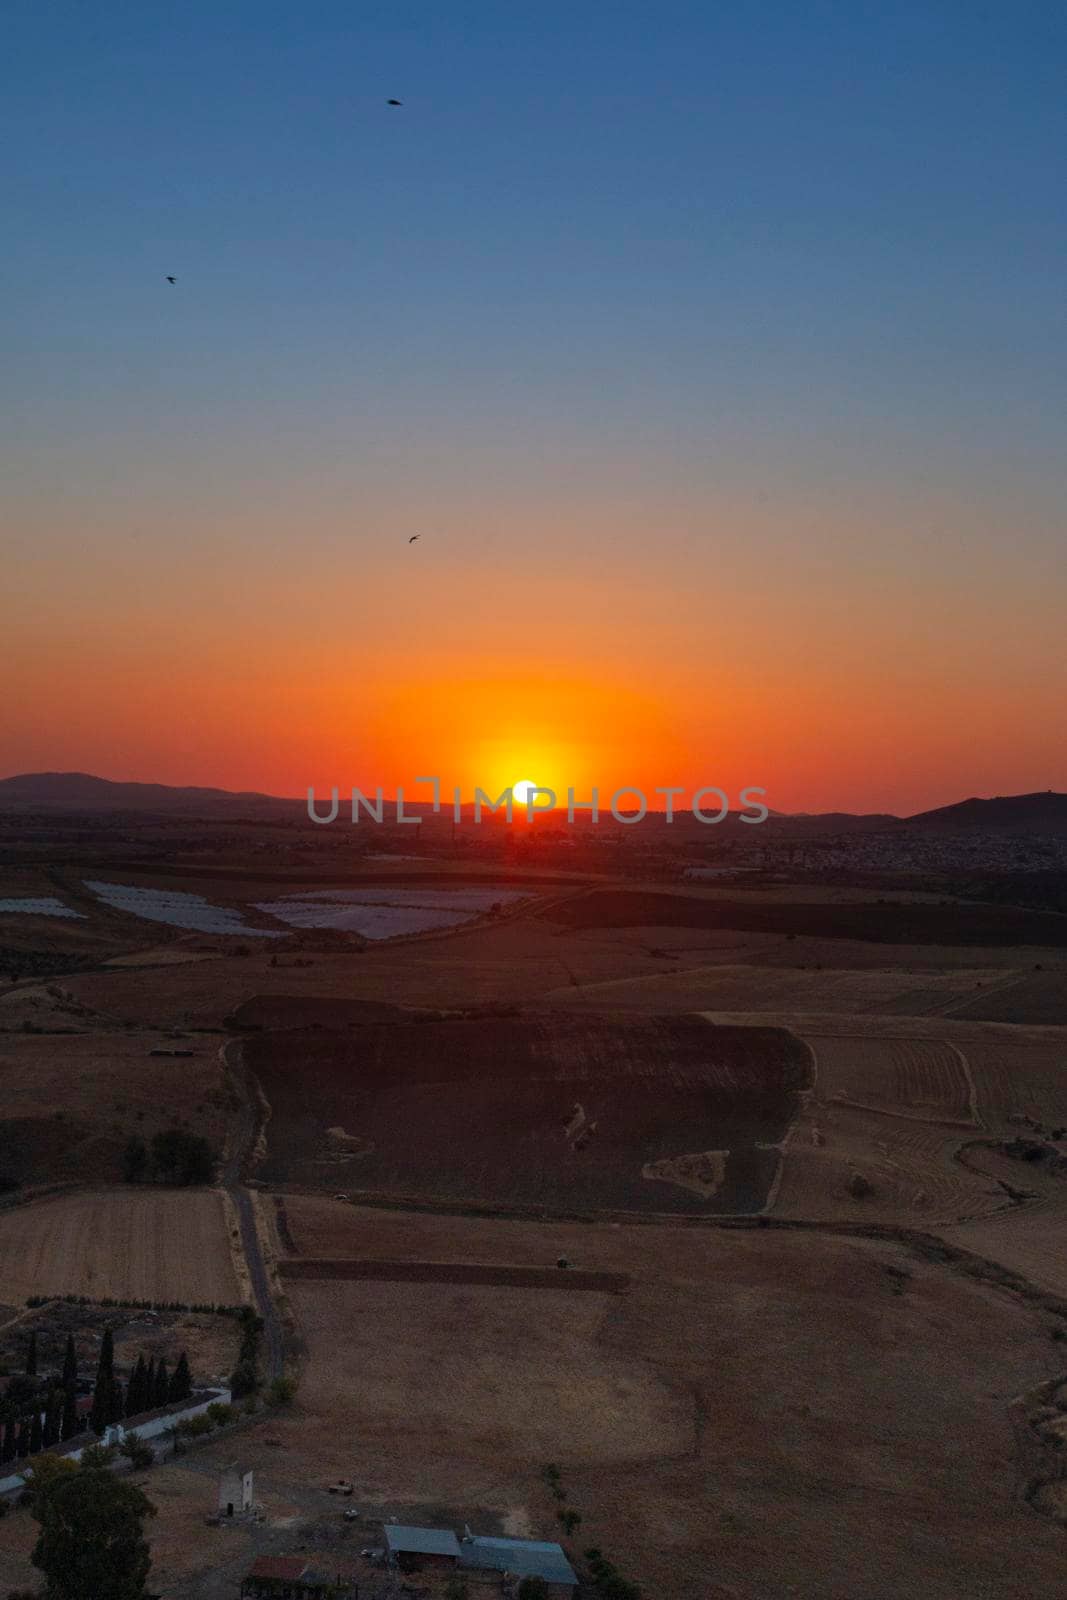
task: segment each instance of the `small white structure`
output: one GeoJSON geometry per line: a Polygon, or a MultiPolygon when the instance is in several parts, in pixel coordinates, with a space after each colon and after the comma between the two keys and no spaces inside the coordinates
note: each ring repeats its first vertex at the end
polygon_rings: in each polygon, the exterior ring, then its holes
{"type": "Polygon", "coordinates": [[[227,1466],[220,1475],[218,1502],[218,1512],[220,1516],[229,1517],[249,1512],[253,1505],[253,1469],[234,1462],[227,1466]]]}

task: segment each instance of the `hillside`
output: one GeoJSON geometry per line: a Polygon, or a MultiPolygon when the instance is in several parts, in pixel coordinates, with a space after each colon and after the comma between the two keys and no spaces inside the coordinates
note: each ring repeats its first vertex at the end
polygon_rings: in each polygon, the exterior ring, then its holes
{"type": "Polygon", "coordinates": [[[907,819],[907,825],[912,828],[927,828],[994,830],[1034,830],[1046,832],[1067,832],[1067,794],[1050,791],[1016,796],[1000,796],[988,799],[971,798],[955,804],[917,814],[907,819]]]}
{"type": "Polygon", "coordinates": [[[34,811],[38,810],[101,811],[177,812],[201,815],[220,809],[229,811],[293,806],[298,803],[254,792],[235,792],[209,787],[181,787],[135,782],[117,782],[83,773],[46,772],[20,775],[0,780],[0,809],[34,811]]]}

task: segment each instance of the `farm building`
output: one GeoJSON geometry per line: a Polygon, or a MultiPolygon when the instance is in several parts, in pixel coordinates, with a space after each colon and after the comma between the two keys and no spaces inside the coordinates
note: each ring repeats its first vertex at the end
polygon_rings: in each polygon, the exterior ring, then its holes
{"type": "Polygon", "coordinates": [[[536,1576],[542,1580],[553,1600],[570,1600],[577,1588],[578,1578],[559,1543],[465,1534],[460,1546],[462,1566],[471,1570],[495,1571],[517,1580],[536,1576]]]}
{"type": "Polygon", "coordinates": [[[232,1463],[220,1473],[218,1497],[218,1511],[220,1516],[233,1516],[250,1511],[253,1504],[253,1469],[236,1463],[232,1463]]]}
{"type": "Polygon", "coordinates": [[[452,1569],[458,1564],[461,1554],[461,1547],[454,1533],[448,1530],[393,1524],[386,1524],[384,1531],[388,1562],[406,1573],[427,1569],[452,1569]]]}
{"type": "Polygon", "coordinates": [[[242,1583],[241,1592],[242,1600],[354,1600],[355,1591],[340,1575],[330,1576],[312,1567],[305,1557],[297,1555],[276,1557],[262,1556],[254,1562],[242,1583]]]}

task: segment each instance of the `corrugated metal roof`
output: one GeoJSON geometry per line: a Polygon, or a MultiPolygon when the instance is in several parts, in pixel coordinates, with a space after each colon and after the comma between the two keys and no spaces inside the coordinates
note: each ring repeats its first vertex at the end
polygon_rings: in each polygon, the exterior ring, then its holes
{"type": "Polygon", "coordinates": [[[547,1582],[576,1585],[579,1580],[559,1543],[486,1536],[476,1536],[464,1540],[461,1547],[463,1564],[476,1569],[506,1571],[521,1576],[539,1576],[547,1582]]]}
{"type": "Polygon", "coordinates": [[[461,1554],[461,1548],[455,1534],[450,1530],[391,1524],[387,1524],[383,1527],[388,1550],[399,1552],[448,1555],[458,1559],[461,1554]]]}

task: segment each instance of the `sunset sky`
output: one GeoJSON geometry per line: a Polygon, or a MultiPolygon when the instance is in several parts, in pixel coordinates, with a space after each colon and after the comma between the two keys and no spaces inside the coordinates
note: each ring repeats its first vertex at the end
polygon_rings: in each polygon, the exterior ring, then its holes
{"type": "Polygon", "coordinates": [[[970,795],[1066,787],[1067,219],[1067,11],[1053,3],[569,3],[129,3],[11,0],[5,11],[0,133],[4,196],[0,775],[46,769],[297,794],[311,783],[392,787],[433,771],[448,784],[762,785],[773,808],[914,811],[970,795]]]}

